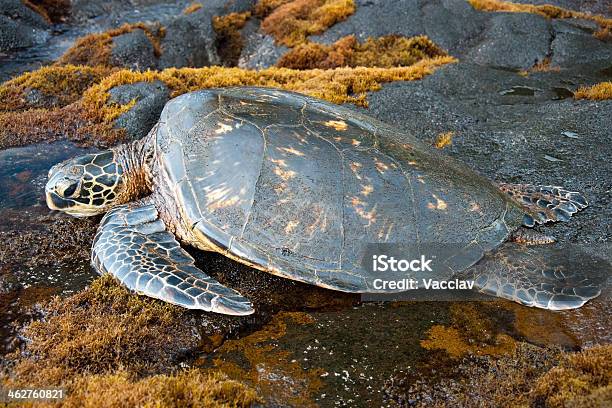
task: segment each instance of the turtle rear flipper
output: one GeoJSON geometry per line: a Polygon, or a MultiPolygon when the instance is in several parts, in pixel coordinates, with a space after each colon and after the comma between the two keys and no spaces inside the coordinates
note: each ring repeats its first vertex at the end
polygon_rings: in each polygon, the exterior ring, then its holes
{"type": "Polygon", "coordinates": [[[526,209],[526,213],[523,222],[526,227],[533,227],[536,223],[541,224],[551,221],[568,221],[573,214],[587,207],[588,203],[586,199],[581,193],[569,191],[557,186],[541,186],[526,184],[514,184],[500,183],[499,188],[526,209]]]}
{"type": "Polygon", "coordinates": [[[515,301],[524,305],[546,309],[559,310],[578,308],[600,294],[611,271],[612,267],[607,261],[588,254],[574,247],[566,246],[526,246],[509,242],[504,244],[495,251],[486,255],[482,260],[462,274],[463,279],[474,280],[474,288],[484,293],[515,301]]]}
{"type": "Polygon", "coordinates": [[[250,302],[237,292],[224,286],[194,266],[194,259],[180,247],[173,234],[167,231],[163,222],[159,219],[157,209],[153,204],[129,204],[116,207],[106,214],[94,239],[92,254],[92,265],[101,273],[109,273],[116,277],[123,285],[136,292],[190,309],[198,309],[232,315],[247,315],[254,312],[250,302]]]}

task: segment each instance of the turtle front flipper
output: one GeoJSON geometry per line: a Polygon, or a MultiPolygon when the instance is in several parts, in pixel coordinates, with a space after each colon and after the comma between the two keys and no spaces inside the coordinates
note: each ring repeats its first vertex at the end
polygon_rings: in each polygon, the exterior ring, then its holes
{"type": "Polygon", "coordinates": [[[525,184],[515,184],[501,183],[499,186],[500,190],[509,195],[512,199],[525,208],[526,213],[523,222],[526,227],[532,227],[536,224],[543,224],[550,221],[568,221],[573,214],[587,207],[588,203],[586,199],[581,193],[569,191],[557,186],[545,186],[525,184]]]}
{"type": "Polygon", "coordinates": [[[461,274],[461,279],[474,280],[474,288],[483,293],[511,300],[529,306],[554,310],[561,310],[577,308],[599,295],[611,271],[612,267],[607,261],[588,254],[574,247],[566,246],[528,246],[507,242],[493,252],[486,255],[478,263],[461,274]]]}
{"type": "Polygon", "coordinates": [[[190,309],[198,309],[232,315],[247,315],[254,312],[251,303],[237,292],[224,286],[194,266],[194,259],[182,249],[172,233],[167,231],[164,223],[159,218],[157,208],[151,204],[142,203],[139,205],[129,204],[116,207],[106,214],[94,239],[92,255],[92,263],[99,273],[109,273],[116,277],[126,287],[139,293],[190,309]]]}

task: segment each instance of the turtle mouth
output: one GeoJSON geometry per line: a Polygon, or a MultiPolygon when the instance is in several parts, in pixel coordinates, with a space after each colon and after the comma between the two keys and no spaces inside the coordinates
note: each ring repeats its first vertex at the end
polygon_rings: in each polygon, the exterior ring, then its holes
{"type": "Polygon", "coordinates": [[[74,202],[64,199],[54,192],[47,191],[46,192],[46,202],[48,206],[52,210],[56,210],[65,211],[71,207],[72,207],[76,204],[74,202]]]}
{"type": "Polygon", "coordinates": [[[78,218],[87,217],[101,213],[98,209],[92,208],[88,208],[87,206],[83,206],[76,202],[71,200],[64,199],[54,192],[46,191],[46,202],[48,206],[51,210],[60,211],[67,213],[67,214],[78,218]]]}

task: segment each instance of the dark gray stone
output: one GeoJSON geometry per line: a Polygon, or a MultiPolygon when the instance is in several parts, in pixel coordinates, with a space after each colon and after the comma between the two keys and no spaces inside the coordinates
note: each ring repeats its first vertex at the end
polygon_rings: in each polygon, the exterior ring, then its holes
{"type": "Polygon", "coordinates": [[[271,36],[267,35],[260,31],[260,22],[257,20],[249,20],[242,30],[242,34],[245,39],[245,43],[239,59],[238,66],[247,69],[263,69],[273,66],[283,54],[290,50],[286,46],[280,45],[276,45],[274,40],[271,36]]]}
{"type": "Polygon", "coordinates": [[[483,30],[487,21],[490,16],[476,10],[466,1],[445,0],[437,1],[425,1],[422,7],[423,15],[423,23],[425,32],[432,41],[449,51],[453,55],[460,56],[474,42],[474,38],[478,36],[483,30]]]}
{"type": "Polygon", "coordinates": [[[14,49],[30,47],[43,42],[48,38],[48,31],[49,25],[42,16],[33,11],[27,7],[19,0],[0,0],[0,52],[6,51],[14,49]]]}
{"type": "Polygon", "coordinates": [[[219,65],[220,59],[216,50],[215,41],[216,37],[212,25],[212,18],[215,14],[215,10],[206,6],[188,15],[179,15],[166,26],[166,34],[162,41],[161,46],[162,55],[159,60],[159,68],[162,69],[172,67],[200,67],[214,65],[219,65]]]}
{"type": "Polygon", "coordinates": [[[73,20],[81,22],[93,18],[111,10],[109,6],[113,5],[115,9],[119,8],[120,10],[127,1],[114,1],[102,2],[94,0],[71,0],[71,11],[73,20]]]}
{"type": "Polygon", "coordinates": [[[103,1],[97,0],[71,0],[71,18],[74,23],[86,23],[94,20],[102,26],[107,26],[112,25],[117,26],[124,22],[149,21],[158,21],[164,18],[166,13],[169,12],[173,15],[178,13],[191,3],[191,0],[180,0],[173,2],[165,0],[107,0],[103,1]],[[141,18],[133,19],[135,11],[141,18]]]}
{"type": "Polygon", "coordinates": [[[26,6],[19,0],[0,0],[0,14],[27,25],[39,28],[48,28],[49,25],[42,16],[32,10],[26,6]]]}
{"type": "Polygon", "coordinates": [[[112,65],[137,70],[155,69],[157,65],[157,59],[154,53],[154,48],[152,43],[143,30],[137,29],[133,31],[113,38],[113,45],[111,55],[111,61],[112,65]]]}
{"type": "Polygon", "coordinates": [[[159,81],[152,82],[142,82],[126,85],[117,86],[109,91],[110,95],[109,102],[124,105],[135,99],[137,103],[127,112],[118,117],[115,122],[116,127],[125,129],[130,140],[135,140],[145,136],[157,121],[165,103],[169,100],[169,91],[165,84],[159,81]]]}
{"type": "Polygon", "coordinates": [[[443,68],[420,81],[396,82],[384,85],[382,90],[370,94],[367,112],[386,122],[394,124],[430,144],[440,132],[456,131],[452,145],[444,151],[496,181],[559,185],[585,193],[591,206],[570,222],[547,225],[541,230],[563,241],[592,245],[609,240],[612,228],[608,220],[612,219],[612,209],[608,204],[612,198],[612,183],[609,176],[609,158],[612,153],[612,147],[609,142],[612,101],[590,101],[569,99],[556,100],[554,88],[594,83],[605,79],[592,70],[566,70],[534,74],[524,78],[510,71],[461,62],[443,68]],[[533,94],[505,94],[501,92],[516,87],[534,88],[533,94]],[[563,132],[571,132],[578,137],[566,137],[563,132]],[[548,161],[545,156],[555,157],[561,161],[548,161]]]}
{"type": "Polygon", "coordinates": [[[466,2],[453,0],[357,0],[356,12],[346,20],[335,25],[319,36],[311,36],[311,40],[329,44],[344,36],[354,34],[359,40],[364,40],[368,37],[377,37],[386,35],[395,34],[407,36],[425,35],[454,55],[461,55],[480,33],[484,29],[486,21],[490,18],[490,14],[477,11],[466,2]]]}
{"type": "Polygon", "coordinates": [[[582,26],[578,26],[576,21],[555,20],[552,27],[556,30],[556,35],[552,43],[552,64],[564,67],[576,65],[587,65],[596,68],[604,68],[609,67],[612,62],[612,44],[599,40],[592,35],[592,31],[585,28],[588,23],[583,23],[582,26]]]}
{"type": "Polygon", "coordinates": [[[483,35],[483,40],[469,52],[469,59],[481,64],[516,69],[526,69],[543,60],[549,55],[552,37],[550,22],[540,15],[525,13],[492,13],[490,26],[483,35]]]}
{"type": "Polygon", "coordinates": [[[368,37],[376,37],[389,34],[398,34],[410,36],[425,34],[421,10],[422,0],[356,0],[356,12],[346,20],[333,26],[320,36],[312,36],[311,40],[327,43],[332,43],[344,36],[352,34],[362,41],[368,37]]]}
{"type": "Polygon", "coordinates": [[[541,5],[547,4],[571,10],[589,13],[592,14],[601,14],[607,17],[612,17],[612,8],[609,0],[535,0],[513,0],[513,2],[518,3],[541,5]]]}

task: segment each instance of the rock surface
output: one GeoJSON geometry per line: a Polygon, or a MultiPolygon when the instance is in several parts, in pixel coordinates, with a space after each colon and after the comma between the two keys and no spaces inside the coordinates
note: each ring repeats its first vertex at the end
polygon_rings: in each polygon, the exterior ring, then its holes
{"type": "Polygon", "coordinates": [[[115,126],[125,129],[128,135],[129,140],[135,140],[145,136],[151,129],[158,120],[161,112],[165,104],[169,99],[169,91],[166,85],[158,80],[153,82],[140,82],[128,85],[124,85],[118,86],[110,90],[110,94],[109,103],[115,103],[121,105],[125,105],[136,99],[135,105],[127,112],[118,117],[115,122],[115,126]]]}
{"type": "Polygon", "coordinates": [[[242,35],[246,39],[238,64],[239,67],[249,69],[261,69],[273,66],[282,55],[290,49],[282,45],[276,45],[274,40],[271,36],[263,34],[260,30],[260,22],[256,20],[250,20],[241,31],[242,35]]]}
{"type": "Polygon", "coordinates": [[[239,0],[233,1],[214,0],[204,2],[202,7],[193,12],[176,16],[166,26],[166,34],[161,43],[161,50],[162,54],[159,60],[159,69],[171,67],[199,67],[222,64],[217,50],[217,35],[213,28],[212,21],[213,17],[226,15],[232,13],[238,13],[250,10],[255,5],[255,0],[239,0]]]}
{"type": "Polygon", "coordinates": [[[48,36],[47,29],[50,27],[43,17],[24,5],[20,0],[0,0],[0,52],[21,48],[29,47],[44,42],[48,36]]]}
{"type": "Polygon", "coordinates": [[[542,16],[531,14],[509,13],[494,15],[489,22],[489,26],[483,34],[484,39],[468,53],[468,59],[480,64],[485,65],[518,69],[527,69],[548,57],[552,35],[549,21],[542,16]]]}
{"type": "Polygon", "coordinates": [[[111,62],[113,66],[122,67],[141,71],[149,69],[155,69],[157,66],[157,59],[155,55],[153,45],[143,30],[137,29],[129,33],[123,34],[113,38],[113,44],[111,54],[111,62]]]}
{"type": "Polygon", "coordinates": [[[556,89],[575,88],[573,84],[596,81],[590,74],[549,72],[523,77],[512,72],[465,62],[453,65],[421,81],[386,84],[381,91],[371,94],[368,112],[384,121],[395,124],[409,133],[430,143],[438,133],[456,131],[449,154],[498,182],[528,183],[562,185],[574,190],[585,192],[590,202],[590,208],[572,222],[553,224],[542,229],[562,240],[591,245],[604,245],[598,249],[610,254],[611,227],[609,222],[612,212],[608,205],[612,186],[609,175],[608,157],[612,154],[612,148],[605,142],[610,132],[610,123],[608,119],[612,113],[612,101],[593,102],[559,98],[556,89]],[[577,133],[577,139],[562,135],[567,131],[577,133]],[[511,94],[519,88],[534,94],[511,94]],[[551,157],[560,160],[551,162],[551,157]]]}
{"type": "Polygon", "coordinates": [[[220,60],[215,47],[215,34],[212,25],[211,19],[213,15],[208,8],[204,7],[190,14],[178,16],[166,26],[166,34],[161,43],[161,50],[162,54],[159,60],[159,65],[160,69],[172,67],[199,67],[219,64],[220,60]]]}

